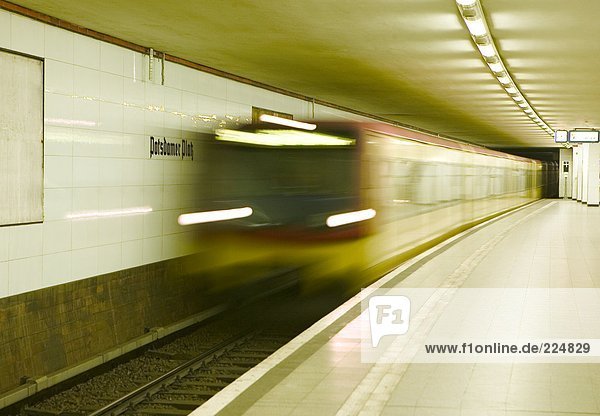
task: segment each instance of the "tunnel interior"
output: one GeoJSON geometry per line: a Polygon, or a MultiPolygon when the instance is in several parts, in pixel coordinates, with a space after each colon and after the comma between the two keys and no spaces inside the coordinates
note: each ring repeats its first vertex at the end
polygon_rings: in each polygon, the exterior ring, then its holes
{"type": "Polygon", "coordinates": [[[542,173],[542,198],[559,198],[559,148],[502,148],[496,150],[515,155],[528,158],[540,160],[543,164],[542,173]]]}

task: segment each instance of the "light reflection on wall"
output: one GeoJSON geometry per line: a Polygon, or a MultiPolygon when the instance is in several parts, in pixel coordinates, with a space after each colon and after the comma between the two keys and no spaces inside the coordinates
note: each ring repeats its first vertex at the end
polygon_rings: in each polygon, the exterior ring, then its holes
{"type": "Polygon", "coordinates": [[[152,212],[154,210],[150,207],[133,207],[119,210],[90,211],[80,212],[67,214],[65,218],[68,219],[82,219],[91,218],[112,217],[136,215],[152,212]]]}

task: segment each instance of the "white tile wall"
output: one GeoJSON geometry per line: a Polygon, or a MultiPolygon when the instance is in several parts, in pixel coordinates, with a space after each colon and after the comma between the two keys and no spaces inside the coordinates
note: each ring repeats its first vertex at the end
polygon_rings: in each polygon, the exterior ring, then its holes
{"type": "Polygon", "coordinates": [[[72,221],[72,246],[74,250],[78,249],[96,247],[99,243],[99,239],[98,235],[99,231],[98,218],[80,218],[72,221]]]}
{"type": "Polygon", "coordinates": [[[71,156],[73,147],[73,129],[68,127],[62,127],[52,126],[47,122],[45,127],[44,150],[46,156],[54,155],[55,156],[71,156]]]}
{"type": "Polygon", "coordinates": [[[104,42],[100,42],[100,55],[101,71],[114,74],[119,76],[123,76],[124,62],[124,57],[126,52],[123,48],[104,42]]]}
{"type": "Polygon", "coordinates": [[[80,97],[91,98],[98,98],[100,94],[100,73],[96,70],[84,67],[75,66],[73,72],[74,94],[80,97]]]}
{"type": "Polygon", "coordinates": [[[143,263],[150,263],[162,260],[162,237],[153,237],[151,238],[144,238],[143,243],[143,263]]]}
{"type": "Polygon", "coordinates": [[[68,95],[72,95],[74,91],[74,67],[72,64],[50,59],[46,59],[45,64],[45,80],[44,85],[46,93],[47,92],[68,95]]]}
{"type": "Polygon", "coordinates": [[[42,277],[42,256],[37,256],[8,261],[8,296],[33,290],[44,287],[42,277]]]}
{"type": "Polygon", "coordinates": [[[9,275],[8,262],[0,262],[0,297],[4,297],[9,296],[9,275]]]}
{"type": "Polygon", "coordinates": [[[93,248],[81,249],[72,251],[72,272],[73,280],[76,280],[80,278],[91,277],[98,274],[98,247],[91,247],[93,248]]]}
{"type": "Polygon", "coordinates": [[[119,270],[122,266],[122,248],[120,242],[116,244],[111,244],[98,247],[98,274],[113,272],[119,270]]]}
{"type": "Polygon", "coordinates": [[[42,231],[43,227],[42,224],[31,224],[27,225],[22,225],[18,227],[9,227],[9,260],[26,258],[36,256],[40,256],[42,253],[42,231]]]}
{"type": "Polygon", "coordinates": [[[0,47],[8,49],[11,43],[11,15],[8,13],[0,13],[0,47]]]}
{"type": "Polygon", "coordinates": [[[11,16],[11,43],[10,48],[17,51],[40,57],[44,55],[44,25],[41,23],[28,18],[23,17],[19,15],[13,14],[11,16]]]}
{"type": "Polygon", "coordinates": [[[100,61],[100,41],[79,35],[74,35],[74,64],[94,69],[99,69],[100,61]]]}
{"type": "MultiPolygon", "coordinates": [[[[229,126],[250,121],[252,105],[291,113],[300,118],[309,116],[310,104],[248,85],[191,69],[169,62],[165,62],[165,86],[161,85],[161,61],[154,59],[154,81],[148,80],[148,56],[0,10],[0,47],[45,58],[45,163],[44,224],[0,227],[0,297],[7,296],[95,275],[193,253],[197,249],[191,233],[176,223],[177,216],[197,200],[198,162],[149,159],[149,135],[192,139],[200,132],[210,132],[225,120],[229,126]],[[153,209],[145,213],[123,212],[131,209],[153,209]],[[72,217],[82,214],[88,215],[83,218],[72,217]]],[[[317,115],[341,117],[343,113],[317,106],[317,115]]]]}
{"type": "Polygon", "coordinates": [[[122,268],[128,268],[140,265],[143,261],[142,255],[143,245],[143,240],[139,239],[138,240],[128,241],[124,241],[122,244],[122,268]]]}
{"type": "Polygon", "coordinates": [[[74,39],[75,35],[71,32],[54,27],[46,25],[44,26],[45,33],[45,57],[48,59],[52,59],[68,63],[73,63],[74,51],[74,39]]]}
{"type": "Polygon", "coordinates": [[[61,220],[57,221],[45,221],[43,225],[43,255],[54,253],[70,251],[72,247],[71,240],[72,242],[72,224],[70,220],[61,220]]]}
{"type": "Polygon", "coordinates": [[[9,228],[5,227],[1,227],[3,228],[0,228],[0,262],[4,262],[8,260],[9,256],[9,228]]]}
{"type": "Polygon", "coordinates": [[[139,81],[143,76],[144,72],[143,68],[143,64],[144,60],[141,54],[132,51],[126,50],[123,53],[123,73],[124,77],[139,81]]]}
{"type": "Polygon", "coordinates": [[[72,163],[73,158],[70,156],[60,156],[46,155],[44,159],[44,181],[46,188],[60,188],[71,187],[73,182],[72,177],[73,168],[72,163]]]}
{"type": "Polygon", "coordinates": [[[65,219],[72,212],[73,190],[68,188],[58,188],[56,189],[45,189],[44,194],[44,221],[65,219]]]}
{"type": "Polygon", "coordinates": [[[43,286],[50,286],[62,283],[71,280],[72,266],[71,256],[72,257],[71,251],[56,252],[58,253],[48,254],[43,256],[43,286]]]}

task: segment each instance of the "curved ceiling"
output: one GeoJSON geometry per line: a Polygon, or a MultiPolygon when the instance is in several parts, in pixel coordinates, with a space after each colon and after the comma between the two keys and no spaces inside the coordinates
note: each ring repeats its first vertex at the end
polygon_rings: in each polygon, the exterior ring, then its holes
{"type": "MultiPolygon", "coordinates": [[[[16,0],[16,4],[113,36],[198,63],[274,86],[460,139],[488,146],[554,146],[553,139],[526,116],[501,87],[487,67],[473,43],[453,0],[337,0],[185,1],[127,0],[16,0]]],[[[480,0],[498,50],[513,78],[536,111],[554,129],[600,126],[600,73],[597,69],[600,28],[596,21],[600,11],[600,2],[589,0],[480,0]]]]}

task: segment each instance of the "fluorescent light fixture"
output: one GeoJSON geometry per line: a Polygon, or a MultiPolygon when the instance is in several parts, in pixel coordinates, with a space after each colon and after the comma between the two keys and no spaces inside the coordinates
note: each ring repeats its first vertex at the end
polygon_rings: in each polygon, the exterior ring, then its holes
{"type": "Polygon", "coordinates": [[[274,116],[265,114],[264,114],[259,117],[260,121],[281,125],[289,127],[295,128],[312,131],[316,129],[316,124],[306,123],[284,118],[274,116]]]}
{"type": "Polygon", "coordinates": [[[483,45],[477,44],[477,46],[479,49],[482,55],[487,58],[490,58],[496,55],[495,49],[493,45],[491,44],[487,44],[483,45]]]}
{"type": "Polygon", "coordinates": [[[554,131],[545,123],[541,119],[535,112],[530,104],[525,98],[517,86],[512,82],[510,74],[507,70],[501,58],[497,53],[492,35],[488,31],[485,16],[481,6],[480,0],[455,0],[459,11],[471,35],[473,41],[479,50],[485,61],[498,80],[500,84],[526,114],[535,121],[536,119],[541,121],[540,126],[550,134],[553,135],[554,131]]]}
{"type": "Polygon", "coordinates": [[[150,207],[133,207],[119,210],[90,211],[75,213],[71,213],[66,215],[67,220],[68,219],[99,218],[104,217],[114,217],[132,215],[147,213],[154,210],[150,207]]]}
{"type": "Polygon", "coordinates": [[[482,19],[479,18],[474,20],[469,19],[465,19],[465,22],[468,28],[468,29],[473,36],[482,36],[486,34],[487,32],[485,25],[482,19]]]}
{"type": "Polygon", "coordinates": [[[493,72],[503,72],[504,70],[502,63],[498,62],[494,62],[496,63],[488,63],[488,65],[493,72]]]}
{"type": "Polygon", "coordinates": [[[203,223],[214,222],[236,219],[248,217],[254,212],[251,207],[244,207],[243,208],[239,208],[223,210],[209,211],[185,214],[180,215],[177,222],[181,225],[187,225],[203,223]]]}
{"type": "Polygon", "coordinates": [[[258,130],[254,132],[250,132],[226,129],[218,129],[216,132],[216,140],[225,141],[264,146],[350,146],[355,144],[355,140],[321,133],[316,133],[294,130],[258,130]]]}
{"type": "Polygon", "coordinates": [[[375,217],[376,213],[375,209],[367,209],[365,210],[357,211],[340,214],[333,215],[328,217],[326,221],[327,226],[331,228],[347,224],[364,221],[375,217]]]}

